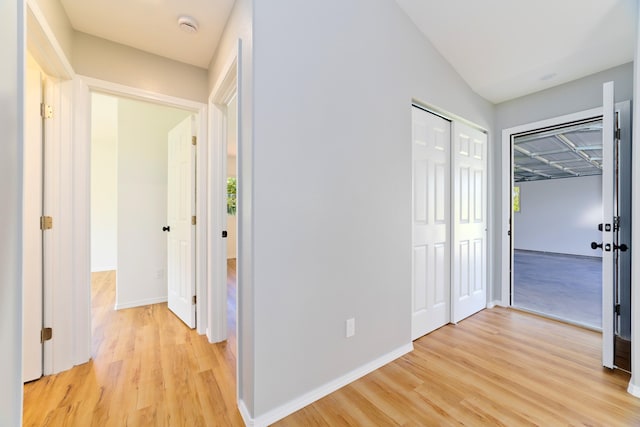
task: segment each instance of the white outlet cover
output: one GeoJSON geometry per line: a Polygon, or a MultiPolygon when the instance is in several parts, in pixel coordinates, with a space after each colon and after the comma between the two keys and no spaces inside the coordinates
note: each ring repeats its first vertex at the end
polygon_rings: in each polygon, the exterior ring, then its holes
{"type": "Polygon", "coordinates": [[[355,318],[351,318],[346,320],[346,338],[349,338],[355,335],[355,318]]]}

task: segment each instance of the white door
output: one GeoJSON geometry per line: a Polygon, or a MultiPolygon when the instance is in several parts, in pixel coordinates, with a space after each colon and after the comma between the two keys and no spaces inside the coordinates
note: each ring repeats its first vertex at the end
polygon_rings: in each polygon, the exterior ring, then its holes
{"type": "Polygon", "coordinates": [[[615,199],[614,188],[615,184],[614,159],[614,121],[615,117],[614,104],[614,82],[608,82],[603,85],[603,116],[602,147],[603,156],[602,165],[602,206],[603,210],[602,247],[602,360],[603,367],[614,368],[614,285],[614,252],[613,248],[614,238],[614,207],[615,199]]]}
{"type": "Polygon", "coordinates": [[[413,125],[412,162],[413,197],[412,218],[412,339],[416,339],[450,322],[450,249],[448,239],[448,226],[450,214],[450,175],[449,170],[450,122],[440,117],[413,106],[412,121],[413,125]]]}
{"type": "Polygon", "coordinates": [[[25,101],[25,130],[23,182],[24,188],[23,213],[23,329],[23,381],[30,381],[41,377],[43,365],[43,348],[40,335],[43,324],[43,263],[43,247],[42,232],[40,228],[40,218],[43,212],[43,130],[40,108],[43,98],[42,84],[43,76],[37,63],[28,54],[25,81],[26,86],[25,101]]]}
{"type": "Polygon", "coordinates": [[[192,143],[193,130],[192,117],[188,117],[169,132],[168,137],[168,192],[167,203],[168,220],[166,229],[168,237],[168,263],[167,267],[168,285],[168,307],[173,312],[190,328],[195,328],[195,226],[192,222],[192,217],[195,213],[195,147],[192,143]]]}
{"type": "Polygon", "coordinates": [[[487,299],[486,290],[486,202],[487,176],[486,169],[487,135],[474,128],[458,122],[454,122],[453,155],[453,193],[452,282],[452,322],[455,323],[485,308],[487,299]]]}

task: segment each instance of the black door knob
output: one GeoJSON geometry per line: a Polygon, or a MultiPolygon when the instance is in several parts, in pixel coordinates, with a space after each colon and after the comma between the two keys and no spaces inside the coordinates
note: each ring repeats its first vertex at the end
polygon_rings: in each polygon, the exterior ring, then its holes
{"type": "Polygon", "coordinates": [[[165,226],[161,229],[166,232],[170,232],[170,226],[165,226]]]}
{"type": "Polygon", "coordinates": [[[628,246],[626,244],[622,244],[620,245],[614,245],[614,250],[619,250],[623,252],[626,252],[628,250],[628,246]]]}
{"type": "Polygon", "coordinates": [[[602,248],[603,246],[603,244],[601,243],[591,242],[591,248],[594,249],[594,250],[598,248],[602,248]]]}

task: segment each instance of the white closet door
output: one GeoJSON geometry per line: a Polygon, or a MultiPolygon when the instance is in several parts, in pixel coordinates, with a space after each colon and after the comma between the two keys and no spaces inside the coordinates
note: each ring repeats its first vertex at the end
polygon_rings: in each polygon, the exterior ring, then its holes
{"type": "Polygon", "coordinates": [[[487,299],[486,292],[486,230],[487,226],[486,209],[487,173],[486,169],[487,135],[474,128],[458,122],[454,122],[453,153],[453,199],[452,276],[452,322],[455,323],[485,308],[487,299]]]}
{"type": "Polygon", "coordinates": [[[413,106],[412,180],[413,184],[412,231],[412,300],[412,339],[416,339],[450,322],[450,249],[448,239],[448,226],[450,215],[450,171],[449,167],[450,122],[440,117],[413,106]]]}

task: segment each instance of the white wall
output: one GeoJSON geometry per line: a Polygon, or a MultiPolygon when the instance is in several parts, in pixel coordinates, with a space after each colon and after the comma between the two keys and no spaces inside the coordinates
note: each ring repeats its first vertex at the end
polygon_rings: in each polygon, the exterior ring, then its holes
{"type": "MultiPolygon", "coordinates": [[[[616,102],[633,99],[633,64],[629,63],[562,85],[496,105],[495,112],[495,132],[496,149],[492,152],[493,156],[491,160],[495,171],[500,171],[508,165],[502,165],[501,153],[502,153],[501,133],[503,129],[602,106],[602,83],[609,81],[614,81],[616,90],[616,102]]],[[[501,285],[505,280],[501,275],[499,255],[502,249],[503,233],[506,233],[501,224],[502,200],[500,196],[502,181],[498,172],[492,186],[495,196],[492,201],[495,214],[493,218],[493,234],[495,261],[493,266],[494,274],[493,281],[494,285],[492,298],[500,301],[502,290],[501,285]]]]}
{"type": "Polygon", "coordinates": [[[602,193],[601,176],[584,177],[524,182],[516,183],[520,188],[521,211],[514,213],[514,248],[519,249],[588,256],[601,256],[601,251],[595,251],[589,246],[592,241],[601,241],[601,234],[596,227],[602,220],[602,193]]]}
{"type": "MultiPolygon", "coordinates": [[[[254,294],[254,416],[265,415],[333,381],[338,381],[372,361],[393,354],[411,344],[411,103],[414,98],[454,113],[493,131],[493,106],[475,94],[412,23],[393,0],[312,1],[276,0],[254,3],[255,66],[254,70],[253,213],[253,281],[249,284],[254,294]],[[345,340],[345,319],[355,317],[357,335],[345,340]]],[[[242,170],[239,179],[247,180],[242,170]]]]}
{"type": "Polygon", "coordinates": [[[0,425],[8,427],[20,427],[22,418],[22,310],[21,275],[22,261],[21,257],[22,249],[21,239],[22,221],[22,170],[23,118],[24,34],[24,3],[20,1],[2,1],[0,5],[0,50],[4,54],[3,64],[0,68],[0,127],[3,137],[0,148],[0,215],[4,224],[0,229],[0,326],[0,405],[0,425]]]}
{"type": "Polygon", "coordinates": [[[117,268],[117,155],[118,133],[118,99],[114,97],[97,93],[92,93],[91,118],[91,272],[113,270],[117,268]]]}
{"type": "Polygon", "coordinates": [[[76,31],[74,37],[72,64],[75,72],[81,75],[91,77],[145,90],[200,102],[206,102],[208,94],[207,89],[207,70],[175,61],[76,31]]]}
{"type": "Polygon", "coordinates": [[[161,230],[167,221],[167,132],[191,113],[153,104],[125,99],[118,99],[118,185],[117,280],[116,308],[123,308],[166,301],[167,293],[166,271],[167,255],[166,233],[161,230]]]}
{"type": "Polygon", "coordinates": [[[238,202],[239,210],[236,217],[238,224],[238,257],[242,260],[237,269],[238,299],[238,376],[237,380],[240,403],[252,416],[254,403],[254,324],[253,301],[255,296],[253,292],[253,163],[253,41],[253,0],[236,0],[217,49],[209,67],[209,89],[213,90],[216,84],[224,78],[225,67],[229,66],[229,62],[237,53],[238,40],[242,41],[242,50],[238,60],[239,76],[238,80],[239,92],[238,97],[239,119],[238,153],[239,158],[238,171],[239,184],[238,193],[238,202]]]}

